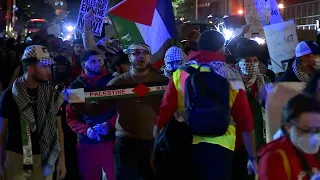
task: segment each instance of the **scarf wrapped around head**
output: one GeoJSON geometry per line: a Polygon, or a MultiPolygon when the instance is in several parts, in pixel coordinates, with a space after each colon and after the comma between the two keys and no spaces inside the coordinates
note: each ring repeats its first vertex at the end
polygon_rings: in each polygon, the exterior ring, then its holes
{"type": "Polygon", "coordinates": [[[134,43],[128,47],[127,52],[128,56],[129,55],[135,50],[146,50],[151,56],[151,50],[149,46],[147,44],[143,43],[135,42],[137,43],[134,43]]]}
{"type": "Polygon", "coordinates": [[[258,95],[262,89],[263,89],[265,85],[265,81],[263,76],[264,75],[260,74],[259,65],[258,61],[255,65],[255,63],[248,63],[241,61],[238,63],[237,63],[235,67],[239,72],[242,77],[245,87],[247,90],[251,88],[251,86],[255,83],[257,83],[258,89],[258,93],[257,91],[258,95]]]}
{"type": "Polygon", "coordinates": [[[173,72],[179,68],[179,67],[184,65],[187,59],[187,56],[180,48],[173,46],[166,51],[164,59],[165,64],[164,69],[164,74],[165,76],[170,78],[171,77],[173,72]]]}
{"type": "Polygon", "coordinates": [[[46,84],[40,84],[38,89],[37,100],[38,98],[37,111],[37,120],[35,118],[31,102],[28,95],[24,84],[26,79],[22,76],[17,79],[14,82],[12,90],[13,97],[15,101],[18,106],[20,115],[20,120],[25,120],[27,125],[32,132],[38,132],[40,137],[39,144],[40,146],[41,160],[43,171],[44,176],[47,176],[54,171],[53,170],[60,153],[60,149],[58,133],[57,121],[56,116],[63,101],[63,97],[61,93],[50,86],[46,84]]]}

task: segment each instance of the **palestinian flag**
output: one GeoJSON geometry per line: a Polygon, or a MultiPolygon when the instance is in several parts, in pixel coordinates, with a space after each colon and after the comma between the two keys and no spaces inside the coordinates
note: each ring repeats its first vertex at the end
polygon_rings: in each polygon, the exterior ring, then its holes
{"type": "Polygon", "coordinates": [[[109,11],[109,16],[111,19],[117,34],[121,42],[126,48],[130,45],[135,42],[143,42],[149,45],[153,56],[152,63],[154,63],[159,60],[163,60],[164,54],[170,45],[170,41],[176,37],[176,28],[172,4],[171,0],[125,0],[112,7],[109,11]]]}
{"type": "Polygon", "coordinates": [[[85,101],[87,102],[91,102],[108,100],[113,99],[134,98],[148,96],[163,96],[164,93],[166,89],[168,82],[169,81],[162,81],[164,82],[159,82],[143,83],[126,85],[114,86],[110,86],[104,87],[100,89],[84,89],[85,93],[85,101]]]}

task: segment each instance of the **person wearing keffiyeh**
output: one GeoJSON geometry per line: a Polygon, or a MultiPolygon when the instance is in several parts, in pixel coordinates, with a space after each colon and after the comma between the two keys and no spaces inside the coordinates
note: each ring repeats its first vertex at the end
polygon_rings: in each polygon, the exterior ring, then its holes
{"type": "Polygon", "coordinates": [[[1,142],[0,154],[1,172],[5,179],[10,180],[18,179],[39,180],[52,180],[53,170],[57,170],[57,179],[63,179],[66,174],[63,133],[61,124],[61,120],[57,115],[64,99],[61,93],[56,89],[49,85],[48,81],[51,79],[51,71],[50,66],[55,63],[50,57],[49,53],[46,47],[39,45],[34,45],[26,48],[22,57],[22,63],[24,75],[15,80],[12,87],[4,90],[0,105],[0,121],[2,124],[2,130],[0,134],[1,142]],[[1,166],[5,163],[5,167],[1,166]]]}
{"type": "MultiPolygon", "coordinates": [[[[260,99],[260,93],[263,89],[266,83],[270,82],[268,77],[260,73],[259,64],[261,63],[259,60],[261,49],[260,45],[255,41],[246,39],[240,42],[237,47],[235,54],[238,62],[235,67],[238,71],[242,77],[245,86],[246,92],[250,106],[251,111],[254,118],[254,127],[255,137],[256,149],[259,149],[265,143],[264,128],[264,121],[262,112],[262,102],[260,99]]],[[[234,158],[233,179],[247,179],[248,175],[246,171],[247,157],[243,143],[238,142],[238,147],[236,147],[236,152],[234,158]]],[[[242,135],[237,134],[237,137],[242,135]]],[[[240,137],[236,139],[239,141],[240,137]]]]}
{"type": "Polygon", "coordinates": [[[276,81],[279,82],[307,82],[310,78],[314,71],[319,70],[320,70],[320,48],[318,44],[316,42],[312,41],[301,41],[296,47],[295,51],[296,57],[293,59],[289,60],[289,62],[286,70],[282,75],[278,77],[276,81]]]}
{"type": "MultiPolygon", "coordinates": [[[[210,65],[210,69],[204,68],[200,68],[201,72],[205,70],[213,70],[219,75],[227,79],[230,85],[229,87],[230,115],[232,118],[231,123],[228,128],[227,133],[221,136],[203,136],[193,135],[192,146],[191,144],[192,151],[190,155],[193,159],[192,164],[192,171],[188,172],[189,177],[193,179],[211,180],[214,179],[231,179],[232,158],[234,154],[234,149],[236,141],[236,133],[240,132],[243,136],[243,140],[250,155],[249,162],[250,170],[257,171],[256,154],[254,144],[252,115],[250,111],[248,101],[244,89],[241,77],[236,70],[225,63],[225,58],[224,54],[225,48],[225,39],[222,33],[213,30],[209,30],[202,33],[199,40],[198,45],[199,50],[188,55],[188,64],[195,69],[204,64],[210,65]]],[[[182,113],[184,112],[184,92],[185,80],[190,76],[187,72],[181,69],[177,69],[173,74],[164,94],[158,113],[154,130],[154,136],[157,137],[161,129],[166,125],[177,110],[182,113]]]]}
{"type": "Polygon", "coordinates": [[[187,59],[187,55],[183,52],[183,50],[177,47],[173,46],[166,51],[164,59],[165,64],[164,68],[164,72],[163,73],[165,77],[171,78],[173,72],[179,68],[179,67],[184,65],[187,59]]]}

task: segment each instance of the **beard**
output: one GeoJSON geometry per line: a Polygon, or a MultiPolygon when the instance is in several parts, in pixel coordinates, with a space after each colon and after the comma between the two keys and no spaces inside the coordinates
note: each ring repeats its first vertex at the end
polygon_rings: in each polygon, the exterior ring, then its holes
{"type": "Polygon", "coordinates": [[[87,72],[88,72],[93,75],[100,75],[102,71],[100,70],[101,71],[93,70],[88,68],[87,70],[86,68],[87,72]]]}
{"type": "Polygon", "coordinates": [[[100,75],[102,71],[102,67],[91,67],[91,68],[88,66],[85,67],[85,68],[87,72],[93,75],[100,75]]]}
{"type": "Polygon", "coordinates": [[[150,65],[151,64],[147,65],[143,64],[146,66],[143,67],[137,64],[140,62],[133,62],[132,65],[133,69],[134,69],[140,72],[143,72],[149,69],[150,65]]]}

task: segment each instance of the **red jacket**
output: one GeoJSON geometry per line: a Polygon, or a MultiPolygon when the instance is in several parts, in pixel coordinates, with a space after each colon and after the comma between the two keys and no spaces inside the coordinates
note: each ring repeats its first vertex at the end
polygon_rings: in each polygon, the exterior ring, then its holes
{"type": "MultiPolygon", "coordinates": [[[[309,179],[305,172],[303,172],[300,160],[297,156],[292,144],[290,140],[286,137],[282,137],[265,145],[260,149],[259,154],[260,159],[259,162],[259,179],[262,180],[309,180],[309,179]]],[[[302,153],[308,163],[311,170],[315,172],[320,170],[320,163],[315,155],[313,155],[302,153]]]]}
{"type": "MultiPolygon", "coordinates": [[[[254,128],[253,123],[253,119],[246,94],[245,90],[240,89],[238,93],[235,101],[231,110],[231,116],[233,117],[236,124],[236,132],[251,132],[254,128]]],[[[158,114],[156,122],[156,126],[160,129],[165,126],[178,107],[178,93],[176,89],[172,80],[170,80],[164,95],[162,101],[158,114]]],[[[188,55],[188,60],[195,60],[200,63],[203,63],[213,61],[225,61],[224,55],[217,53],[206,51],[195,51],[188,55]]]]}

